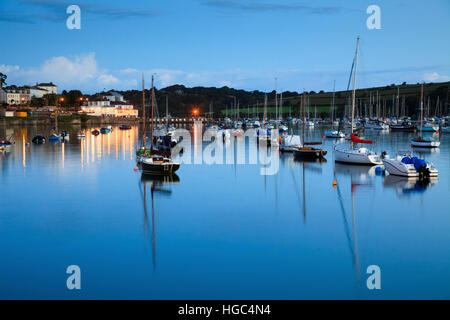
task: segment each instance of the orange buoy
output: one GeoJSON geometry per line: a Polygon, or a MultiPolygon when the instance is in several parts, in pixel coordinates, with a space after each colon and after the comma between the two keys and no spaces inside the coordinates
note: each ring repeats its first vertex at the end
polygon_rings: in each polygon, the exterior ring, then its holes
{"type": "Polygon", "coordinates": [[[334,189],[335,187],[336,189],[337,184],[336,180],[335,182],[334,180],[332,184],[334,189]]]}
{"type": "Polygon", "coordinates": [[[138,167],[136,165],[134,168],[134,172],[137,172],[138,171],[138,167]]]}

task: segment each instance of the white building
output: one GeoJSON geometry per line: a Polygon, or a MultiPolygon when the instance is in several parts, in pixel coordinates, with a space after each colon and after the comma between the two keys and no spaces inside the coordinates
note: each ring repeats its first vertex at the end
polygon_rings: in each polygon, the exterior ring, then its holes
{"type": "Polygon", "coordinates": [[[26,104],[30,102],[30,89],[29,87],[25,87],[9,86],[4,89],[6,92],[6,99],[8,104],[13,105],[26,104]]]}
{"type": "Polygon", "coordinates": [[[45,89],[41,88],[37,86],[35,86],[30,88],[30,93],[31,97],[42,98],[43,98],[44,95],[49,94],[49,93],[50,92],[45,89]]]}
{"type": "Polygon", "coordinates": [[[36,85],[36,87],[46,90],[48,94],[58,94],[58,87],[51,82],[49,83],[41,83],[36,85]]]}
{"type": "Polygon", "coordinates": [[[103,116],[126,117],[133,117],[138,118],[138,110],[135,110],[133,105],[128,104],[125,102],[114,102],[107,100],[101,100],[99,101],[87,101],[83,107],[82,105],[80,113],[84,113],[88,115],[95,116],[103,116]]]}

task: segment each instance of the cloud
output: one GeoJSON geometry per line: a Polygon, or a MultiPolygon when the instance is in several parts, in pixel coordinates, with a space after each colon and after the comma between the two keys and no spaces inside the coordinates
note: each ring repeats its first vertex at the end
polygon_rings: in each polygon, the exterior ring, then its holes
{"type": "Polygon", "coordinates": [[[278,11],[301,11],[312,14],[333,14],[338,13],[342,11],[347,10],[342,7],[336,6],[314,6],[304,5],[296,3],[288,3],[284,4],[275,2],[265,2],[257,1],[257,2],[227,0],[202,0],[201,4],[205,6],[214,7],[220,9],[230,10],[237,11],[255,12],[278,11]]]}
{"type": "Polygon", "coordinates": [[[448,81],[450,80],[450,76],[440,75],[440,74],[436,72],[432,72],[430,73],[425,73],[423,76],[423,80],[428,82],[432,82],[436,81],[440,82],[441,81],[448,81]]]}
{"type": "MultiPolygon", "coordinates": [[[[57,22],[65,20],[67,17],[66,8],[74,3],[70,1],[60,0],[18,0],[18,2],[22,4],[23,10],[21,11],[0,11],[0,21],[30,24],[34,24],[42,20],[46,21],[57,22]]],[[[153,9],[122,7],[114,7],[97,2],[87,2],[77,1],[76,5],[80,6],[83,15],[85,13],[108,18],[124,19],[129,18],[136,18],[155,17],[161,15],[161,11],[153,9]]]]}
{"type": "Polygon", "coordinates": [[[20,68],[19,66],[15,65],[7,65],[1,64],[0,67],[0,72],[2,73],[6,73],[18,71],[20,68]]]}
{"type": "Polygon", "coordinates": [[[106,86],[117,85],[119,82],[119,80],[115,77],[113,75],[107,74],[103,74],[98,77],[98,82],[102,85],[108,85],[106,86]]]}
{"type": "Polygon", "coordinates": [[[105,70],[99,68],[95,57],[95,53],[76,55],[72,57],[67,57],[63,56],[53,57],[43,62],[40,66],[28,68],[22,68],[16,65],[0,65],[0,72],[7,74],[9,84],[26,85],[31,85],[37,82],[55,82],[60,88],[68,90],[73,89],[79,89],[91,91],[105,88],[106,87],[120,87],[123,85],[129,85],[133,83],[129,81],[122,84],[118,77],[105,70]]]}

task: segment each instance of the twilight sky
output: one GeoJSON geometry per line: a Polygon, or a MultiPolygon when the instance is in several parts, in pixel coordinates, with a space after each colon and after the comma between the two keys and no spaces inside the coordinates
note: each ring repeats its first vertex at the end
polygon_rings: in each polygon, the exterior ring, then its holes
{"type": "Polygon", "coordinates": [[[335,79],[337,91],[346,89],[357,37],[361,36],[359,68],[357,83],[358,88],[396,83],[438,82],[450,80],[450,0],[334,0],[301,1],[297,0],[94,0],[1,0],[0,27],[2,31],[0,55],[0,71],[8,75],[8,84],[21,85],[52,81],[64,89],[79,89],[88,93],[106,89],[140,89],[141,72],[145,73],[148,88],[151,73],[156,73],[156,87],[178,84],[189,86],[228,86],[249,90],[274,90],[278,78],[278,89],[297,91],[306,90],[331,90],[335,79]],[[66,26],[66,9],[71,3],[81,7],[81,30],[69,30],[66,26]],[[366,25],[367,15],[366,10],[371,3],[381,7],[381,30],[369,30],[366,25]]]}

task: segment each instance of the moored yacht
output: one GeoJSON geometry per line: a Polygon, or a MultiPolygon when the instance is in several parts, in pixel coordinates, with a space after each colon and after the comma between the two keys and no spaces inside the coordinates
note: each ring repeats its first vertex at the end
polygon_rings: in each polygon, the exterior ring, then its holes
{"type": "Polygon", "coordinates": [[[383,162],[385,168],[389,174],[394,175],[406,177],[438,177],[438,171],[435,166],[431,163],[419,158],[415,157],[411,152],[407,151],[399,151],[395,158],[384,157],[383,162]]]}

